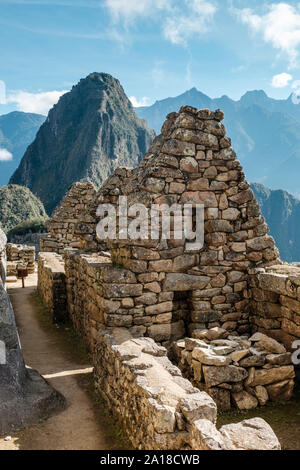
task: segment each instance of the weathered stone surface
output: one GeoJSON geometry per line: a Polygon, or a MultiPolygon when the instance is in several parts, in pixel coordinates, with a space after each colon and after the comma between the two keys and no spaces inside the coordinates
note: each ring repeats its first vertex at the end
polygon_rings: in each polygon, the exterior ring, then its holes
{"type": "Polygon", "coordinates": [[[258,403],[258,400],[247,392],[245,391],[240,391],[242,392],[233,393],[232,396],[235,403],[238,409],[243,410],[249,410],[257,407],[258,403]]]}
{"type": "Polygon", "coordinates": [[[260,385],[259,385],[255,387],[255,393],[260,405],[263,406],[266,404],[269,398],[269,396],[267,390],[264,386],[260,385]]]}
{"type": "Polygon", "coordinates": [[[292,360],[291,357],[291,353],[284,353],[282,354],[270,354],[266,356],[266,359],[269,364],[276,365],[287,365],[291,364],[292,360]]]}
{"type": "Polygon", "coordinates": [[[237,449],[244,450],[280,450],[281,448],[279,441],[271,428],[263,419],[259,418],[248,419],[240,423],[221,426],[220,433],[231,440],[237,449]]]}
{"type": "Polygon", "coordinates": [[[192,433],[192,442],[194,449],[200,441],[201,445],[201,449],[214,451],[221,450],[235,450],[235,448],[231,441],[225,436],[220,433],[213,424],[212,422],[206,419],[201,419],[193,422],[192,433]]]}
{"type": "Polygon", "coordinates": [[[192,356],[194,359],[199,361],[200,362],[205,365],[222,366],[230,364],[232,362],[229,356],[220,356],[216,354],[211,350],[206,349],[198,347],[196,347],[193,351],[192,356]]]}
{"type": "Polygon", "coordinates": [[[260,349],[265,350],[271,353],[282,354],[286,352],[286,350],[284,346],[273,339],[261,333],[255,333],[254,335],[250,337],[250,341],[255,342],[256,342],[256,346],[260,349]]]}
{"type": "Polygon", "coordinates": [[[294,366],[281,366],[281,367],[269,369],[256,370],[253,379],[247,383],[252,387],[259,385],[266,385],[285,380],[289,379],[293,379],[295,377],[294,366]]]}
{"type": "Polygon", "coordinates": [[[283,381],[269,385],[266,386],[270,399],[273,401],[288,401],[291,397],[293,392],[294,386],[294,381],[292,380],[285,380],[283,381]]]}
{"type": "Polygon", "coordinates": [[[209,282],[209,278],[205,276],[196,276],[188,274],[180,273],[169,273],[166,275],[165,286],[166,289],[172,291],[184,291],[201,289],[206,287],[209,282]]]}
{"type": "Polygon", "coordinates": [[[207,366],[203,366],[203,372],[205,381],[208,386],[212,387],[222,383],[226,383],[239,382],[247,378],[248,372],[243,368],[232,365],[228,365],[223,367],[207,366]]]}
{"type": "Polygon", "coordinates": [[[212,399],[207,393],[203,392],[199,392],[194,394],[189,395],[188,398],[182,398],[179,402],[179,406],[178,410],[182,412],[188,422],[192,423],[200,419],[206,419],[214,423],[216,422],[216,417],[217,409],[216,405],[212,399]]]}

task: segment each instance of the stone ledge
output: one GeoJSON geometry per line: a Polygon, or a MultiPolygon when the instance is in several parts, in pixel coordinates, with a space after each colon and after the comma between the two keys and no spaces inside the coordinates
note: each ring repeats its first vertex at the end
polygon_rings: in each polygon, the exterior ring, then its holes
{"type": "Polygon", "coordinates": [[[278,440],[269,425],[260,419],[255,426],[249,422],[254,420],[244,421],[235,425],[229,430],[222,428],[218,432],[216,425],[217,406],[209,395],[194,388],[190,382],[182,377],[180,370],[171,363],[166,355],[167,350],[149,338],[134,338],[126,328],[116,328],[99,331],[97,344],[93,357],[95,372],[96,391],[104,398],[115,417],[120,421],[127,436],[135,449],[158,450],[234,450],[245,448],[254,449],[281,449],[278,440]],[[243,435],[238,441],[237,436],[238,425],[243,427],[243,435]]]}

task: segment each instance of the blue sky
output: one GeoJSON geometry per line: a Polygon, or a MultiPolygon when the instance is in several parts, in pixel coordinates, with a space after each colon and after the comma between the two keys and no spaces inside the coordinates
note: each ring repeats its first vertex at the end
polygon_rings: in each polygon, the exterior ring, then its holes
{"type": "Polygon", "coordinates": [[[211,97],[217,97],[224,94],[237,99],[248,90],[263,89],[272,97],[285,98],[299,85],[300,75],[300,1],[189,0],[0,0],[0,115],[16,109],[26,111],[46,113],[64,90],[68,90],[82,78],[94,71],[110,73],[120,80],[127,94],[136,103],[152,104],[155,100],[177,95],[194,86],[211,97]]]}

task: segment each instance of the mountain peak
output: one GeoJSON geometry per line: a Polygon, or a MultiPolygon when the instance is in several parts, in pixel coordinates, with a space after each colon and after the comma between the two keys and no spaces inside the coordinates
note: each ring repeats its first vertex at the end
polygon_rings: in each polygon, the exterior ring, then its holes
{"type": "Polygon", "coordinates": [[[267,95],[264,90],[251,90],[253,91],[248,91],[241,97],[240,102],[240,103],[250,105],[254,104],[258,104],[270,99],[267,95]]]}
{"type": "Polygon", "coordinates": [[[108,74],[93,72],[72,88],[70,92],[62,96],[56,105],[50,111],[46,121],[38,133],[35,140],[28,148],[19,167],[12,177],[10,182],[29,187],[44,202],[46,209],[50,214],[60,201],[71,184],[76,181],[91,181],[97,188],[117,166],[130,166],[137,165],[151,143],[154,135],[148,128],[146,123],[137,117],[127,96],[118,80],[108,74]]]}

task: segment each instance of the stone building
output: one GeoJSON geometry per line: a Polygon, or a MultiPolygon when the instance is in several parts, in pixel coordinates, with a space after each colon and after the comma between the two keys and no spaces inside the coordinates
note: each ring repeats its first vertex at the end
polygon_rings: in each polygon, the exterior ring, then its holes
{"type": "MultiPolygon", "coordinates": [[[[137,414],[134,404],[140,394],[147,397],[145,404],[149,430],[152,414],[159,411],[170,415],[168,431],[157,431],[147,448],[155,448],[161,441],[161,448],[178,448],[167,433],[175,433],[172,438],[187,441],[178,431],[190,429],[181,413],[180,405],[176,405],[179,416],[163,406],[168,400],[150,391],[151,379],[160,381],[152,367],[149,373],[149,381],[140,379],[142,365],[149,360],[149,368],[159,362],[185,391],[191,397],[199,389],[209,393],[221,409],[229,409],[233,402],[241,409],[251,408],[282,395],[287,399],[292,395],[295,374],[291,359],[292,341],[300,338],[300,269],[290,281],[290,273],[276,274],[273,267],[281,268],[279,254],[263,217],[222,123],[224,116],[222,111],[199,110],[185,105],[179,112],[168,115],[160,136],[156,138],[137,168],[118,168],[97,192],[81,183],[73,186],[50,220],[51,248],[46,239],[42,251],[55,251],[64,255],[65,273],[60,291],[66,292],[68,313],[76,330],[84,339],[93,355],[96,381],[99,392],[119,409],[119,418],[131,428],[137,414]],[[155,237],[125,236],[124,211],[130,224],[137,221],[131,209],[134,204],[143,204],[135,232],[151,233],[152,221],[148,216],[152,209],[156,223],[155,237]],[[179,226],[193,232],[197,226],[197,208],[203,206],[204,240],[200,245],[193,244],[186,230],[181,238],[177,236],[179,226]],[[117,215],[112,239],[100,234],[99,228],[103,220],[103,205],[117,215]],[[125,392],[133,395],[132,409],[123,408],[117,384],[124,383],[125,392]],[[190,215],[188,228],[175,208],[182,209],[185,205],[189,205],[190,215]],[[164,359],[145,359],[146,352],[155,357],[166,356],[166,348],[180,369],[164,359]],[[171,206],[174,211],[170,215],[170,237],[164,236],[168,228],[162,218],[171,206]],[[198,387],[192,390],[181,374],[198,387]],[[119,206],[126,196],[126,210],[119,206]],[[110,366],[110,356],[115,356],[115,364],[110,366]],[[128,373],[135,376],[128,382],[128,373]],[[169,436],[164,442],[161,433],[169,436]],[[218,381],[212,378],[217,371],[218,381]]],[[[52,290],[50,270],[58,261],[57,255],[41,253],[39,261],[40,293],[45,299],[52,290]]],[[[142,445],[143,436],[139,434],[131,440],[137,448],[142,445]]],[[[190,444],[193,438],[189,435],[187,448],[202,448],[200,444],[190,444]]],[[[197,404],[187,405],[196,408],[195,416],[201,415],[197,404]]],[[[196,431],[202,435],[203,429],[199,424],[196,431]]],[[[168,382],[171,391],[174,386],[171,378],[168,382]]]]}
{"type": "MultiPolygon", "coordinates": [[[[118,168],[95,196],[81,204],[81,199],[86,197],[86,186],[75,184],[54,214],[49,224],[54,242],[59,244],[58,253],[66,244],[90,251],[106,247],[110,251],[112,267],[121,267],[131,273],[130,290],[119,271],[122,294],[109,292],[102,297],[111,303],[107,314],[109,326],[139,326],[144,328],[144,334],[160,341],[166,341],[192,333],[195,329],[219,326],[242,334],[250,331],[248,269],[278,264],[278,252],[255,199],[222,124],[223,113],[184,107],[179,112],[168,115],[160,136],[158,136],[137,169],[118,168]],[[96,240],[97,208],[100,204],[110,204],[118,206],[120,196],[128,196],[128,207],[135,203],[141,203],[150,208],[154,203],[161,208],[165,205],[204,204],[205,236],[203,249],[187,250],[188,239],[175,239],[171,230],[171,240],[162,240],[161,219],[159,239],[96,240]],[[131,296],[126,296],[126,290],[131,292],[131,296]]],[[[171,216],[171,229],[175,218],[171,216]]],[[[89,187],[89,196],[94,191],[89,187]]]]}

